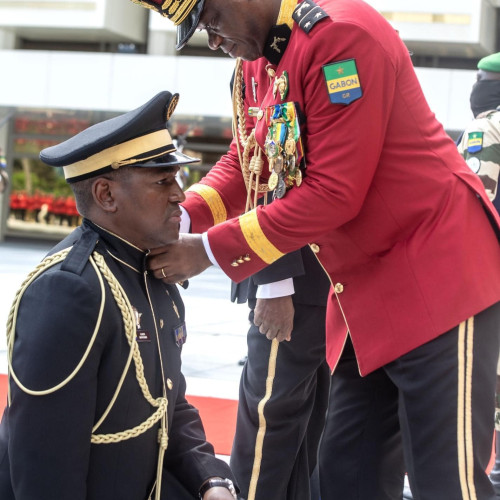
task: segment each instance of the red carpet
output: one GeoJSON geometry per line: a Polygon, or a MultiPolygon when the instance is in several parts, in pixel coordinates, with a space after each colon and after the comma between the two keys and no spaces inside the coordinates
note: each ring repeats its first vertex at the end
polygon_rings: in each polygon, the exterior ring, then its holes
{"type": "Polygon", "coordinates": [[[4,413],[3,412],[3,408],[7,405],[7,375],[1,374],[0,375],[0,414],[4,413]]]}
{"type": "Polygon", "coordinates": [[[230,456],[230,453],[236,425],[237,401],[233,400],[213,398],[209,397],[191,396],[188,395],[187,398],[190,404],[198,408],[204,426],[208,441],[212,443],[217,454],[230,456]]]}
{"type": "MultiPolygon", "coordinates": [[[[235,430],[237,405],[237,401],[207,397],[191,396],[187,396],[190,403],[198,408],[203,422],[208,441],[212,443],[217,454],[224,455],[230,455],[231,448],[235,430]]],[[[0,418],[6,404],[7,398],[7,376],[0,373],[0,418]]]]}

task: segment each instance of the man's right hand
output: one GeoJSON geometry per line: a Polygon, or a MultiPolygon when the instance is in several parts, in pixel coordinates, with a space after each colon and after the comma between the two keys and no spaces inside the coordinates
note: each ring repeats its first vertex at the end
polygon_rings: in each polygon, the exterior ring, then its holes
{"type": "Polygon", "coordinates": [[[166,282],[172,284],[184,281],[194,276],[199,274],[212,265],[207,255],[203,243],[201,234],[181,234],[176,242],[160,248],[154,249],[150,252],[148,260],[148,268],[156,278],[161,279],[166,282]]]}

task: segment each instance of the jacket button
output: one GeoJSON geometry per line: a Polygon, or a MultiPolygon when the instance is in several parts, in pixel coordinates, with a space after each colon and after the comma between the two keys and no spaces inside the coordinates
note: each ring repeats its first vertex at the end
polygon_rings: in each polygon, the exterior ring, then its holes
{"type": "Polygon", "coordinates": [[[339,283],[337,283],[334,285],[334,289],[335,293],[339,294],[343,292],[344,288],[343,284],[339,283]]]}
{"type": "Polygon", "coordinates": [[[234,260],[231,264],[231,266],[236,267],[240,266],[239,265],[239,262],[238,264],[237,260],[234,260]]]}
{"type": "Polygon", "coordinates": [[[166,382],[168,390],[172,390],[173,386],[173,383],[171,379],[169,377],[166,382]]]}
{"type": "Polygon", "coordinates": [[[320,252],[320,246],[314,243],[309,245],[311,246],[310,247],[313,252],[317,254],[318,253],[320,252]]]}

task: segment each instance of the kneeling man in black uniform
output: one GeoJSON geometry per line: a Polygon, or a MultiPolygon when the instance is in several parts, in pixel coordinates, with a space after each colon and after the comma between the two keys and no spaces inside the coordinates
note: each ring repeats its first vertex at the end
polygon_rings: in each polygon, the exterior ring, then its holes
{"type": "Polygon", "coordinates": [[[147,273],[145,263],[150,250],[177,240],[184,194],[174,178],[181,164],[197,161],[176,151],[166,126],[179,95],[164,91],[136,110],[91,127],[59,145],[43,150],[39,156],[47,164],[63,168],[66,179],[71,184],[84,223],[61,243],[29,274],[17,294],[8,321],[9,397],[0,428],[0,496],[1,500],[26,499],[49,500],[122,500],[170,499],[234,500],[236,495],[229,466],[215,457],[213,447],[207,442],[198,411],[185,400],[185,380],[181,372],[181,350],[186,338],[183,304],[176,286],[165,284],[147,273]]]}

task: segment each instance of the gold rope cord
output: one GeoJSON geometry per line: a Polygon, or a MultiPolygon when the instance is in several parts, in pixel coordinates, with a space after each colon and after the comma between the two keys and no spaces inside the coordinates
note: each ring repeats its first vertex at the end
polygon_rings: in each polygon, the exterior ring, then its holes
{"type": "MultiPolygon", "coordinates": [[[[157,409],[146,421],[134,428],[111,434],[91,434],[91,442],[95,444],[115,443],[139,436],[148,430],[166,414],[168,402],[165,396],[154,399],[151,395],[144,374],[144,369],[141,355],[136,341],[135,330],[135,322],[130,303],[123,289],[106,264],[103,256],[95,252],[89,259],[95,270],[98,277],[101,289],[101,304],[95,328],[87,349],[76,367],[68,377],[58,384],[48,389],[37,391],[26,388],[17,377],[12,367],[12,358],[15,334],[16,319],[22,296],[27,288],[42,272],[65,259],[70,249],[65,249],[45,259],[30,273],[16,293],[13,304],[10,310],[7,323],[7,341],[9,374],[23,392],[36,396],[51,394],[68,384],[77,374],[88,357],[99,329],[105,304],[104,284],[102,278],[104,276],[109,285],[114,298],[122,314],[127,341],[131,347],[131,351],[114,395],[103,415],[92,429],[93,433],[102,423],[114,404],[121,389],[132,358],[135,364],[136,378],[146,400],[157,409]]],[[[166,442],[165,436],[161,436],[161,450],[164,451],[166,442]]],[[[8,392],[8,403],[11,405],[10,386],[8,392]]]]}
{"type": "Polygon", "coordinates": [[[247,189],[247,199],[245,211],[255,207],[257,202],[258,194],[268,192],[269,188],[268,184],[259,184],[260,175],[261,175],[264,163],[262,156],[262,151],[255,138],[255,129],[248,135],[246,131],[246,124],[245,111],[243,97],[243,62],[239,57],[236,61],[235,75],[233,87],[233,135],[236,140],[237,149],[242,172],[247,189]],[[251,193],[254,189],[254,196],[252,200],[251,193]],[[253,149],[253,154],[251,160],[250,157],[253,149]],[[243,152],[240,150],[243,145],[243,152]]]}

